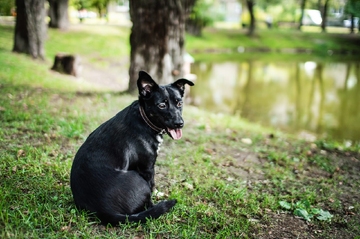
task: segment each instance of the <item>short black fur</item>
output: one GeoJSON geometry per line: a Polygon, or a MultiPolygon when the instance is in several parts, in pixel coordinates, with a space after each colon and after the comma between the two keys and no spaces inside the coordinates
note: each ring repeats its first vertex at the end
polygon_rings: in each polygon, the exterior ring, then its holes
{"type": "Polygon", "coordinates": [[[139,99],[118,113],[112,118],[101,125],[90,134],[75,156],[71,171],[70,183],[76,207],[95,213],[104,224],[110,223],[114,225],[126,222],[144,222],[149,218],[157,218],[168,211],[176,204],[176,200],[163,201],[153,205],[151,195],[154,188],[154,167],[159,146],[162,141],[162,137],[165,132],[174,139],[179,139],[182,135],[181,129],[184,124],[182,117],[182,100],[185,84],[194,85],[191,81],[180,79],[171,84],[163,86],[158,85],[146,72],[140,71],[137,83],[139,92],[139,99]]]}

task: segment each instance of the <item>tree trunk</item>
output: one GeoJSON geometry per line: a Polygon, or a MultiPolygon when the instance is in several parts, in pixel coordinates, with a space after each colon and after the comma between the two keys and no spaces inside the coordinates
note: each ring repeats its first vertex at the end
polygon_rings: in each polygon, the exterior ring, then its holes
{"type": "Polygon", "coordinates": [[[305,9],[306,4],[306,0],[301,0],[301,17],[300,15],[298,30],[301,30],[301,28],[303,24],[304,11],[305,9]]]}
{"type": "Polygon", "coordinates": [[[55,56],[54,61],[54,63],[51,69],[52,70],[77,77],[80,75],[81,69],[81,62],[80,57],[73,55],[61,53],[59,53],[55,56]]]}
{"type": "Polygon", "coordinates": [[[183,57],[185,26],[186,17],[194,4],[195,0],[134,0],[130,2],[130,16],[133,24],[130,37],[131,53],[130,55],[129,84],[128,92],[135,93],[137,89],[138,72],[141,70],[148,72],[159,84],[166,84],[171,82],[183,75],[183,57]]]}
{"type": "Polygon", "coordinates": [[[249,11],[250,17],[250,23],[249,30],[248,34],[250,35],[254,35],[253,34],[255,30],[255,22],[254,7],[255,3],[254,0],[246,0],[246,3],[249,11]]]}
{"type": "Polygon", "coordinates": [[[321,6],[321,10],[322,20],[321,26],[322,32],[325,32],[326,30],[327,15],[328,5],[329,4],[329,0],[325,0],[325,2],[323,6],[321,6]]]}
{"type": "Polygon", "coordinates": [[[69,0],[48,0],[49,4],[49,16],[50,18],[49,27],[54,28],[58,28],[64,30],[68,28],[69,23],[68,8],[68,4],[69,0]]]}
{"type": "Polygon", "coordinates": [[[14,44],[13,51],[16,52],[28,54],[35,58],[44,59],[44,50],[45,26],[45,13],[44,0],[16,0],[16,4],[17,10],[15,30],[14,37],[14,44]]]}
{"type": "Polygon", "coordinates": [[[355,27],[354,14],[351,14],[350,17],[350,21],[351,23],[350,28],[350,32],[352,35],[355,31],[354,30],[355,27]]]}

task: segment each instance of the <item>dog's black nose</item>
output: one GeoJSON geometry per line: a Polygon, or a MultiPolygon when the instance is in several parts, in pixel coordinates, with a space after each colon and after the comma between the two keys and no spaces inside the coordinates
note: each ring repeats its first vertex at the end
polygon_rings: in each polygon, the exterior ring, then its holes
{"type": "Polygon", "coordinates": [[[185,125],[184,124],[183,122],[177,122],[179,123],[175,123],[175,128],[181,128],[185,125]]]}

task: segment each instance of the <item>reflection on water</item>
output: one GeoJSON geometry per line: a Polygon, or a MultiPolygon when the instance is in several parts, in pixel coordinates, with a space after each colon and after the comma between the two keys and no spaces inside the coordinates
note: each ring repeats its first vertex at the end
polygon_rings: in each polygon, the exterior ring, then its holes
{"type": "Polygon", "coordinates": [[[360,141],[360,63],[326,63],[304,62],[277,62],[269,63],[254,61],[247,62],[203,63],[195,63],[192,69],[193,73],[197,75],[196,87],[192,88],[191,94],[195,104],[212,111],[235,114],[252,121],[284,130],[290,132],[308,132],[319,136],[332,138],[340,140],[347,140],[360,141]]]}

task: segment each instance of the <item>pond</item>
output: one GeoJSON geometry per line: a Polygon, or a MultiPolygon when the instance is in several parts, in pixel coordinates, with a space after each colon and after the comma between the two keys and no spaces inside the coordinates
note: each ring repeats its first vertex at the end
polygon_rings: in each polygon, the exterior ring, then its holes
{"type": "Polygon", "coordinates": [[[191,89],[191,94],[194,104],[200,107],[213,112],[233,114],[248,120],[254,122],[290,133],[294,133],[306,138],[325,137],[343,141],[360,142],[360,62],[314,62],[310,61],[296,62],[266,62],[250,60],[249,61],[237,62],[206,63],[198,62],[194,63],[191,72],[197,75],[196,86],[191,89]]]}

